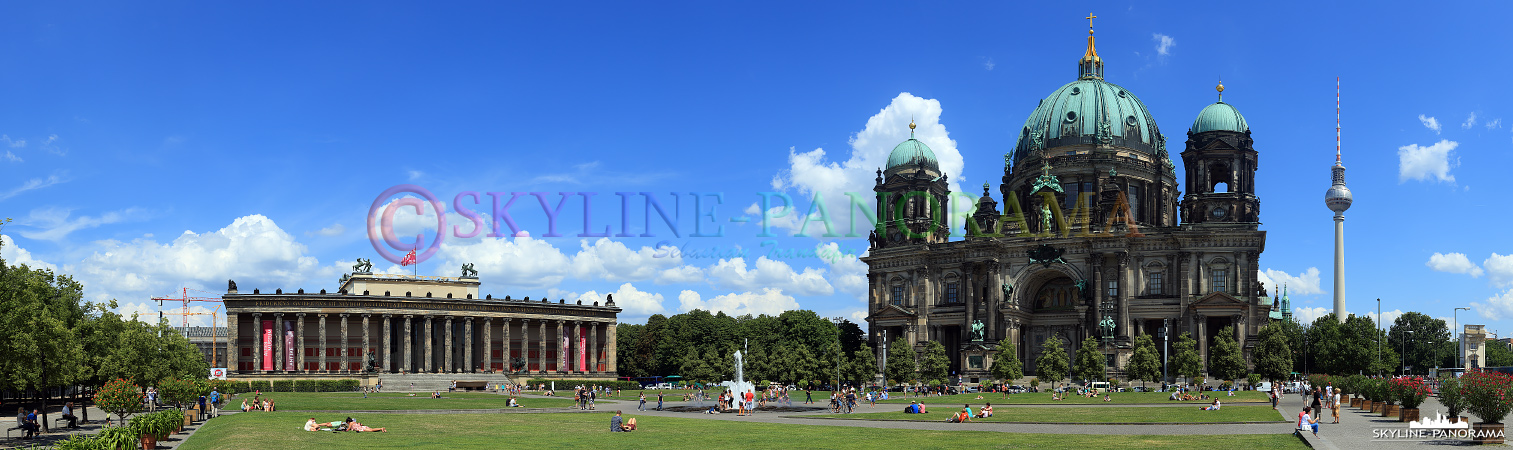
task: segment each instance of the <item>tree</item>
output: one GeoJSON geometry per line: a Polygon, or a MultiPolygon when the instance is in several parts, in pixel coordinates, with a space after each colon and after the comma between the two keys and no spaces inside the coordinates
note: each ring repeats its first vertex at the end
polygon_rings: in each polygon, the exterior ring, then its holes
{"type": "Polygon", "coordinates": [[[1271,380],[1274,384],[1289,378],[1293,367],[1293,356],[1284,327],[1283,322],[1273,322],[1264,326],[1260,329],[1258,338],[1259,342],[1253,355],[1256,373],[1265,378],[1271,380]]]}
{"type": "Polygon", "coordinates": [[[847,379],[854,382],[859,386],[864,385],[874,380],[877,373],[876,363],[876,357],[872,349],[867,344],[862,344],[857,350],[851,353],[851,357],[849,358],[843,371],[847,379]]]}
{"type": "Polygon", "coordinates": [[[1076,352],[1076,362],[1074,372],[1074,377],[1082,380],[1103,381],[1106,377],[1106,357],[1099,351],[1097,338],[1089,336],[1082,342],[1076,352]]]}
{"type": "Polygon", "coordinates": [[[94,400],[97,406],[108,414],[115,414],[122,425],[126,424],[126,417],[141,410],[144,403],[145,395],[139,386],[123,379],[116,379],[107,383],[97,391],[94,400]]]}
{"type": "Polygon", "coordinates": [[[1045,340],[1042,353],[1036,361],[1037,378],[1049,381],[1053,390],[1057,383],[1066,378],[1069,368],[1066,354],[1062,347],[1062,343],[1058,336],[1053,335],[1045,340]]]}
{"type": "MultiPolygon", "coordinates": [[[[85,322],[85,305],[82,301],[82,286],[67,275],[56,275],[51,269],[32,269],[25,265],[9,266],[0,258],[0,329],[7,330],[0,346],[0,389],[29,390],[47,395],[51,388],[71,384],[87,374],[82,368],[86,362],[77,329],[85,322]]],[[[45,430],[48,424],[45,412],[40,422],[45,430]]],[[[45,411],[47,401],[44,397],[41,410],[45,411]]]]}
{"type": "Polygon", "coordinates": [[[1174,356],[1171,364],[1173,369],[1178,376],[1186,377],[1190,381],[1201,375],[1203,368],[1201,358],[1196,349],[1196,343],[1189,332],[1183,332],[1172,345],[1174,356]]]}
{"type": "Polygon", "coordinates": [[[1502,367],[1513,366],[1513,350],[1510,350],[1508,343],[1502,341],[1488,340],[1485,343],[1485,357],[1486,367],[1502,367]]]}
{"type": "Polygon", "coordinates": [[[1210,373],[1214,376],[1224,380],[1234,381],[1245,376],[1248,372],[1246,365],[1235,337],[1235,328],[1231,326],[1226,326],[1219,331],[1218,335],[1214,337],[1210,357],[1210,373]]]}
{"type": "Polygon", "coordinates": [[[1419,374],[1427,374],[1430,368],[1437,366],[1444,360],[1442,350],[1451,337],[1445,320],[1433,318],[1420,312],[1407,312],[1398,317],[1389,329],[1387,335],[1387,345],[1396,350],[1407,350],[1402,356],[1403,363],[1410,366],[1410,373],[1419,374]]]}
{"type": "Polygon", "coordinates": [[[1145,381],[1155,381],[1160,375],[1160,365],[1159,356],[1151,336],[1147,334],[1136,335],[1134,351],[1125,369],[1126,377],[1131,380],[1141,380],[1143,386],[1145,381]]]}
{"type": "Polygon", "coordinates": [[[949,373],[949,360],[946,354],[944,346],[938,341],[931,340],[926,343],[923,359],[920,369],[921,378],[930,381],[937,381],[944,383],[949,373]]]}
{"type": "Polygon", "coordinates": [[[909,383],[915,381],[918,368],[915,358],[915,353],[906,342],[895,342],[889,348],[887,355],[887,363],[886,370],[888,379],[900,383],[909,383]]]}
{"type": "Polygon", "coordinates": [[[998,343],[997,348],[998,351],[990,368],[990,371],[994,377],[1004,381],[1006,383],[1011,383],[1018,379],[1023,377],[1023,364],[1019,359],[1017,352],[1017,348],[1012,338],[1006,337],[998,343]]]}

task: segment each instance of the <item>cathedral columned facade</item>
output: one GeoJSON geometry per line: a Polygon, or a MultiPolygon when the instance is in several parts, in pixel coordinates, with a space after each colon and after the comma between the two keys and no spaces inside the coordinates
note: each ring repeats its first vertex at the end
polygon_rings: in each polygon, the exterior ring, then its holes
{"type": "Polygon", "coordinates": [[[1105,80],[1090,28],[1086,52],[1078,63],[1078,77],[1043,99],[1022,126],[1014,149],[1006,155],[996,200],[986,183],[974,214],[963,223],[947,223],[949,188],[931,149],[912,138],[896,146],[876,180],[878,228],[865,261],[869,266],[869,327],[875,349],[905,345],[921,353],[930,340],[945,345],[952,373],[967,383],[986,381],[1000,340],[1014,341],[1027,376],[1037,375],[1035,360],[1048,337],[1059,337],[1070,361],[1086,337],[1098,338],[1098,351],[1107,356],[1109,376],[1121,377],[1137,335],[1151,334],[1160,352],[1164,328],[1173,340],[1184,331],[1193,334],[1206,370],[1214,337],[1230,325],[1247,361],[1273,306],[1256,275],[1265,240],[1255,188],[1258,158],[1245,117],[1221,100],[1202,109],[1188,130],[1182,157],[1184,172],[1181,186],[1164,135],[1143,103],[1131,91],[1105,80]],[[949,229],[961,230],[966,238],[947,240],[949,229]]]}

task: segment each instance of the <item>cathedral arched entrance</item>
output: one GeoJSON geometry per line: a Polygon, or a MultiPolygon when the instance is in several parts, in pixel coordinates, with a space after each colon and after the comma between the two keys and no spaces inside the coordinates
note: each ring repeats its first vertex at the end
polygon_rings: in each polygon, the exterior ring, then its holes
{"type": "Polygon", "coordinates": [[[1021,333],[1018,339],[1027,373],[1038,374],[1036,360],[1043,352],[1046,341],[1053,337],[1059,339],[1063,350],[1071,362],[1077,344],[1085,331],[1082,318],[1086,308],[1078,282],[1080,276],[1064,267],[1027,266],[1019,275],[1017,285],[1023,287],[1014,293],[1014,299],[1023,315],[1021,333]]]}

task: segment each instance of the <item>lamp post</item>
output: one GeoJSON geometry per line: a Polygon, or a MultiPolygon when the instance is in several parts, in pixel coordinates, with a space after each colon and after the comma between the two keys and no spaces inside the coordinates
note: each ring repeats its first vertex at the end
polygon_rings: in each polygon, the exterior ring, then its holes
{"type": "Polygon", "coordinates": [[[1163,385],[1168,382],[1168,368],[1169,342],[1169,332],[1168,328],[1170,319],[1163,319],[1162,327],[1160,330],[1160,336],[1163,341],[1162,367],[1163,385]]]}
{"type": "Polygon", "coordinates": [[[1455,307],[1452,316],[1452,328],[1451,332],[1457,343],[1456,362],[1456,366],[1463,368],[1462,358],[1464,351],[1462,346],[1463,342],[1461,334],[1458,327],[1458,319],[1457,315],[1459,310],[1470,310],[1470,307],[1455,307]]]}
{"type": "Polygon", "coordinates": [[[1402,346],[1403,350],[1402,356],[1402,370],[1401,375],[1406,376],[1408,368],[1407,363],[1406,346],[1414,330],[1404,330],[1403,342],[1402,346]]]}
{"type": "MultiPolygon", "coordinates": [[[[840,348],[838,340],[837,343],[836,370],[836,388],[839,389],[841,381],[840,368],[840,363],[844,353],[844,349],[840,348]]],[[[837,316],[830,319],[837,327],[839,330],[839,326],[844,320],[844,318],[837,316]]]]}
{"type": "Polygon", "coordinates": [[[1377,374],[1380,375],[1381,351],[1381,338],[1383,333],[1381,331],[1381,298],[1376,299],[1378,306],[1378,313],[1375,320],[1378,331],[1377,339],[1378,343],[1377,360],[1377,374]]]}

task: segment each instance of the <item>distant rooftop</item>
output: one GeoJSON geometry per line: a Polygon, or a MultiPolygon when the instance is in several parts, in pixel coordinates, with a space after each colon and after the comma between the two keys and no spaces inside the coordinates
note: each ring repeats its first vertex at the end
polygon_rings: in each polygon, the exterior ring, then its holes
{"type": "MultiPolygon", "coordinates": [[[[212,337],[212,331],[215,337],[224,338],[228,336],[228,331],[227,327],[214,327],[192,326],[187,329],[186,337],[195,338],[207,338],[212,337]]],[[[185,333],[185,327],[172,327],[182,333],[185,333]]]]}

